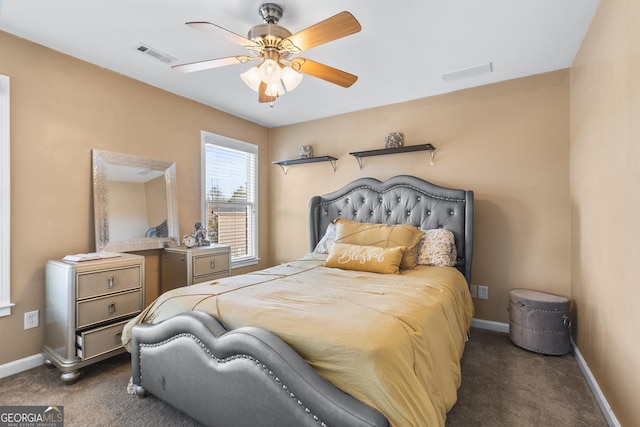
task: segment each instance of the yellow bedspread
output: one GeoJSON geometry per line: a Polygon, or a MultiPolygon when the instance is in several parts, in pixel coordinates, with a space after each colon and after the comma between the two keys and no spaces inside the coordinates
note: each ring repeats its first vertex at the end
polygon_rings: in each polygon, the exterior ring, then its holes
{"type": "Polygon", "coordinates": [[[157,323],[179,313],[195,310],[208,312],[230,329],[246,326],[259,326],[277,335],[302,356],[323,377],[339,388],[382,412],[394,426],[444,426],[446,413],[455,403],[461,377],[459,361],[464,348],[465,337],[473,315],[473,306],[464,276],[454,268],[421,266],[398,274],[383,274],[349,271],[321,266],[326,255],[308,255],[303,259],[253,273],[176,289],[162,295],[144,311],[126,325],[122,340],[128,350],[132,326],[141,323],[157,323]]]}

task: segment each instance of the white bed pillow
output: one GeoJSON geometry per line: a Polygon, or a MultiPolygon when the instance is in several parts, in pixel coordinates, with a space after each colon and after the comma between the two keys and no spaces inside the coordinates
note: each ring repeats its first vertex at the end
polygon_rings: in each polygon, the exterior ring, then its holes
{"type": "Polygon", "coordinates": [[[442,266],[455,266],[457,263],[457,253],[454,234],[450,230],[442,229],[432,229],[426,230],[418,245],[418,258],[417,262],[419,265],[442,266]]]}
{"type": "Polygon", "coordinates": [[[336,230],[335,226],[332,221],[327,227],[325,234],[315,247],[313,253],[328,254],[330,249],[334,242],[336,238],[336,230]]]}

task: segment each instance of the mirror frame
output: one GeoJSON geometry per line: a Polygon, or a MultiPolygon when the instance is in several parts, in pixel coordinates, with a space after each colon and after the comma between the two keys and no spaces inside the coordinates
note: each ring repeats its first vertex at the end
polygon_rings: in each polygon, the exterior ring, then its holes
{"type": "Polygon", "coordinates": [[[96,246],[96,251],[121,252],[126,252],[179,246],[179,232],[177,206],[176,171],[176,167],[174,162],[160,160],[100,150],[92,149],[93,167],[93,184],[94,218],[96,246]],[[110,241],[109,236],[110,225],[109,220],[107,183],[106,168],[110,164],[141,167],[164,172],[166,187],[167,221],[168,231],[168,237],[143,237],[125,240],[110,241]]]}

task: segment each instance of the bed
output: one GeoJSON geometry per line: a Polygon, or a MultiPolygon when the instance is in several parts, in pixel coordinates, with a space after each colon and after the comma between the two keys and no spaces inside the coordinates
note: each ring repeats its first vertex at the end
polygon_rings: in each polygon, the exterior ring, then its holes
{"type": "Polygon", "coordinates": [[[312,198],[309,205],[309,239],[311,252],[300,259],[260,271],[172,290],[162,295],[123,328],[123,343],[132,355],[132,382],[139,397],[151,393],[208,426],[444,426],[447,411],[453,406],[461,380],[459,363],[474,310],[468,290],[473,252],[473,192],[441,187],[412,176],[396,176],[384,182],[371,178],[361,178],[332,193],[312,198]],[[374,259],[396,260],[401,267],[410,253],[408,244],[396,245],[399,230],[446,230],[456,247],[449,266],[420,265],[391,274],[327,266],[340,257],[336,247],[372,251],[374,259]],[[396,234],[385,245],[364,246],[342,238],[360,233],[344,233],[351,227],[378,227],[396,234]],[[327,240],[336,239],[328,251],[319,250],[327,240]],[[330,234],[338,228],[338,239],[330,234]]]}

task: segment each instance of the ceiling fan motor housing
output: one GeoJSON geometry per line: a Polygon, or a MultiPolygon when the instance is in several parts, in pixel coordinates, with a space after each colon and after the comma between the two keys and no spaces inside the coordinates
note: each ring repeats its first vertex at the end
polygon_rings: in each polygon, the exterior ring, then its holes
{"type": "Polygon", "coordinates": [[[280,5],[273,3],[265,3],[260,6],[258,11],[264,22],[264,24],[257,25],[250,29],[248,33],[248,39],[263,46],[269,50],[271,48],[278,49],[282,40],[292,35],[289,30],[277,24],[283,15],[283,10],[280,5]]]}
{"type": "Polygon", "coordinates": [[[265,3],[260,6],[258,11],[260,15],[266,24],[277,24],[280,19],[281,19],[283,14],[283,10],[281,6],[277,4],[273,3],[265,3]]]}
{"type": "Polygon", "coordinates": [[[252,41],[265,46],[266,47],[277,47],[280,41],[292,35],[290,31],[283,27],[276,24],[260,24],[251,28],[248,33],[248,38],[252,41]]]}

